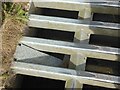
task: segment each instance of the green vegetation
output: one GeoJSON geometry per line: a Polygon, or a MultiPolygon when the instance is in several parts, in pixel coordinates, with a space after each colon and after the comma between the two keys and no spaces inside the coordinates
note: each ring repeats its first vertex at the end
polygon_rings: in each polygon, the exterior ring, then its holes
{"type": "Polygon", "coordinates": [[[26,3],[20,3],[8,2],[4,2],[2,3],[2,7],[3,13],[2,11],[3,16],[2,14],[3,18],[2,16],[3,22],[6,18],[10,18],[16,20],[17,20],[23,23],[26,23],[28,19],[27,15],[28,13],[25,9],[24,7],[26,6],[24,4],[26,3]]]}

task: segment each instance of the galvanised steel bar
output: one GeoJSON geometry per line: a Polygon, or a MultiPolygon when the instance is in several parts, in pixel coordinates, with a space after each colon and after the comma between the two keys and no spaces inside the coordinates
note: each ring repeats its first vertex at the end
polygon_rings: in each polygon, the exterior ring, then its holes
{"type": "Polygon", "coordinates": [[[95,58],[104,59],[112,61],[120,61],[120,49],[118,48],[106,47],[100,46],[90,45],[73,43],[61,41],[50,40],[37,38],[25,37],[23,37],[20,42],[22,44],[35,49],[38,50],[57,53],[70,54],[68,55],[79,53],[77,54],[82,54],[86,56],[87,57],[91,57],[95,58]]]}
{"type": "Polygon", "coordinates": [[[119,32],[120,34],[120,24],[110,23],[101,22],[93,21],[86,21],[82,20],[70,19],[55,17],[46,16],[38,15],[33,15],[31,14],[29,18],[29,22],[28,23],[29,27],[45,28],[53,29],[58,30],[72,32],[78,32],[82,31],[86,33],[89,37],[91,33],[92,34],[96,34],[103,35],[111,36],[120,37],[119,32]]]}
{"type": "MultiPolygon", "coordinates": [[[[46,8],[62,9],[63,10],[77,11],[81,12],[85,11],[91,13],[99,13],[110,14],[114,14],[118,15],[119,14],[120,16],[120,13],[118,13],[119,8],[120,10],[120,5],[119,1],[114,1],[102,0],[98,0],[92,1],[94,0],[90,1],[92,0],[33,0],[33,3],[35,7],[46,8]]],[[[84,18],[84,15],[83,16],[84,18]]]]}
{"type": "Polygon", "coordinates": [[[12,68],[15,73],[18,74],[28,75],[37,77],[41,77],[53,79],[66,81],[67,84],[67,81],[72,79],[73,81],[76,80],[80,83],[96,86],[99,86],[111,88],[119,88],[120,82],[120,77],[108,75],[101,74],[88,72],[84,71],[79,71],[68,69],[61,68],[55,67],[53,67],[41,65],[32,64],[20,62],[14,62],[11,68],[12,68]]]}

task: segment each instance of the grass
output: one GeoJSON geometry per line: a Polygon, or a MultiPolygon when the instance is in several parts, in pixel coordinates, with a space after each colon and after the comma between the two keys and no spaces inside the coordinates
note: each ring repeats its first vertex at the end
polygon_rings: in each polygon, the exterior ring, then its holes
{"type": "Polygon", "coordinates": [[[24,27],[26,27],[26,25],[28,18],[27,13],[28,15],[28,13],[25,7],[28,3],[21,3],[7,2],[3,2],[2,5],[2,27],[1,29],[3,30],[0,30],[0,34],[2,35],[2,70],[4,70],[4,75],[3,73],[0,77],[3,78],[3,85],[6,86],[10,85],[7,80],[9,80],[12,75],[9,74],[10,70],[11,62],[12,62],[14,57],[13,57],[15,50],[20,38],[22,37],[22,32],[23,34],[24,27]]]}
{"type": "Polygon", "coordinates": [[[4,2],[2,5],[3,15],[2,19],[3,17],[3,23],[6,18],[11,18],[21,22],[25,24],[27,22],[28,18],[27,16],[28,12],[27,13],[23,5],[25,4],[23,3],[17,3],[9,2],[4,2]]]}

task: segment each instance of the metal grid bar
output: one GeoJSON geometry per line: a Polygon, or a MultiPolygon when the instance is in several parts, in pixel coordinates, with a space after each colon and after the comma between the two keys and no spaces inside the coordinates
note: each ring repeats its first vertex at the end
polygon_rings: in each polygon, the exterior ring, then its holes
{"type": "Polygon", "coordinates": [[[30,27],[45,28],[53,29],[58,30],[73,32],[78,32],[82,30],[83,31],[87,33],[88,35],[96,33],[95,34],[103,35],[114,36],[120,37],[118,34],[120,31],[120,24],[110,23],[99,22],[93,21],[93,22],[81,20],[69,19],[64,18],[52,17],[47,16],[35,15],[30,15],[28,24],[30,27]]]}
{"type": "Polygon", "coordinates": [[[33,0],[33,2],[35,6],[35,7],[46,8],[50,8],[59,9],[68,10],[77,11],[81,12],[85,10],[86,11],[93,13],[98,13],[100,12],[106,14],[119,14],[118,12],[119,8],[120,10],[119,1],[110,1],[100,0],[102,1],[98,0],[97,1],[83,0],[38,0],[40,1],[36,0],[33,0]]]}
{"type": "Polygon", "coordinates": [[[106,47],[91,45],[79,44],[67,42],[61,41],[49,40],[37,38],[23,37],[21,41],[21,43],[28,46],[38,50],[50,52],[61,53],[66,54],[70,54],[70,55],[72,54],[81,53],[87,57],[92,57],[101,59],[105,59],[115,61],[119,61],[120,57],[120,50],[117,48],[106,47]]]}
{"type": "Polygon", "coordinates": [[[120,32],[120,24],[110,23],[99,22],[93,21],[79,20],[63,18],[44,16],[30,14],[34,12],[36,7],[43,8],[48,8],[65,10],[72,11],[77,11],[79,12],[78,17],[90,20],[92,17],[92,13],[99,13],[116,15],[120,15],[118,11],[120,8],[119,1],[115,0],[116,1],[100,0],[93,1],[91,0],[38,0],[33,0],[31,4],[31,8],[30,12],[29,21],[28,25],[31,27],[44,28],[56,30],[66,31],[71,32],[75,32],[74,41],[74,43],[60,41],[41,39],[27,37],[23,37],[21,41],[20,42],[21,45],[40,51],[54,52],[57,53],[67,54],[71,55],[70,61],[76,66],[72,66],[70,63],[68,67],[76,70],[65,69],[61,68],[51,67],[40,65],[16,62],[14,63],[12,68],[16,73],[21,74],[30,75],[40,77],[42,77],[66,81],[66,83],[65,87],[68,88],[81,88],[83,83],[84,84],[99,86],[111,88],[119,88],[120,86],[120,77],[113,76],[94,73],[87,72],[78,70],[85,70],[85,66],[86,60],[87,57],[91,57],[113,61],[120,61],[120,50],[117,48],[106,47],[91,45],[84,45],[89,43],[90,34],[95,34],[111,36],[119,37],[118,33],[120,32]],[[81,64],[84,63],[84,65],[80,66],[78,65],[81,64]],[[80,44],[78,43],[81,42],[80,44]]]}
{"type": "Polygon", "coordinates": [[[72,79],[78,80],[81,83],[91,85],[106,87],[111,88],[118,88],[120,84],[120,77],[107,75],[94,73],[82,71],[78,71],[69,69],[59,68],[46,66],[40,65],[31,64],[18,62],[14,62],[12,68],[15,72],[15,73],[20,74],[29,75],[34,76],[47,78],[61,80],[66,81],[72,79]]]}

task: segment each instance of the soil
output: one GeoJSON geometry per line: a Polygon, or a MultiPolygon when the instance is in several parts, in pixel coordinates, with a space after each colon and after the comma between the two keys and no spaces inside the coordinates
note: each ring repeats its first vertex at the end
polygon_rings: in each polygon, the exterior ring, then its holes
{"type": "Polygon", "coordinates": [[[2,82],[2,85],[8,84],[9,86],[9,84],[5,82],[9,82],[6,80],[9,80],[11,76],[12,76],[14,75],[10,75],[10,70],[11,62],[13,61],[13,57],[16,47],[18,43],[18,42],[22,36],[23,29],[24,25],[18,21],[14,20],[16,19],[11,18],[7,18],[7,20],[6,18],[1,28],[0,29],[0,36],[2,36],[2,44],[0,43],[2,47],[0,50],[2,55],[2,67],[0,68],[2,75],[1,74],[0,78],[2,82]]]}

